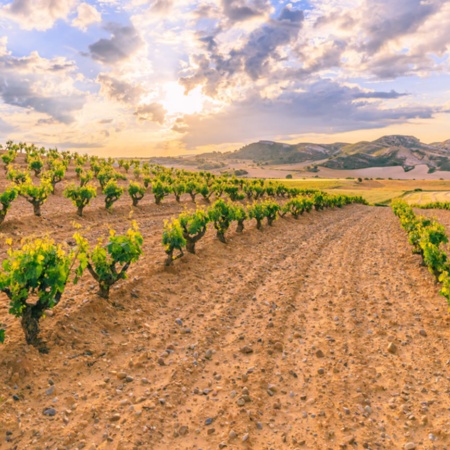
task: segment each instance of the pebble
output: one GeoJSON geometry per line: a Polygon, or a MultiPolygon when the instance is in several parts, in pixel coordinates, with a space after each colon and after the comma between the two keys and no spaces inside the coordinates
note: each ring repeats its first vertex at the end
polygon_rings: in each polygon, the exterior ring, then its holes
{"type": "Polygon", "coordinates": [[[206,351],[205,354],[205,358],[209,360],[211,359],[213,354],[212,349],[211,351],[210,349],[206,351]]]}
{"type": "Polygon", "coordinates": [[[238,406],[243,406],[245,405],[245,401],[244,398],[240,397],[241,398],[238,398],[237,402],[238,406]]]}
{"type": "Polygon", "coordinates": [[[117,374],[117,378],[120,379],[125,379],[127,376],[128,375],[124,372],[118,372],[117,374]]]}
{"type": "Polygon", "coordinates": [[[249,346],[245,345],[247,346],[242,347],[240,351],[245,354],[248,354],[253,353],[253,349],[249,346]]]}
{"type": "Polygon", "coordinates": [[[325,372],[323,368],[319,368],[317,372],[318,372],[319,375],[323,375],[325,372]]]}
{"type": "Polygon", "coordinates": [[[14,394],[12,397],[14,401],[19,401],[20,399],[18,395],[14,394]]]}
{"type": "Polygon", "coordinates": [[[230,430],[229,434],[229,438],[232,439],[236,438],[237,436],[237,434],[234,430],[230,430]]]}
{"type": "Polygon", "coordinates": [[[133,382],[134,378],[131,376],[126,376],[125,380],[127,381],[125,382],[133,382]]]}
{"type": "Polygon", "coordinates": [[[212,418],[207,418],[205,421],[205,425],[209,425],[212,424],[214,419],[212,418]]]}
{"type": "Polygon", "coordinates": [[[44,415],[52,417],[56,415],[56,410],[53,408],[48,408],[44,409],[43,413],[44,415]]]}
{"type": "Polygon", "coordinates": [[[117,413],[113,414],[110,418],[110,421],[116,421],[120,420],[121,416],[119,413],[117,413]]]}
{"type": "Polygon", "coordinates": [[[413,450],[417,448],[416,444],[412,442],[408,442],[410,443],[406,443],[404,447],[405,450],[413,450]]]}
{"type": "Polygon", "coordinates": [[[322,350],[319,349],[316,353],[316,356],[319,358],[323,358],[325,356],[322,350]]]}
{"type": "Polygon", "coordinates": [[[425,330],[421,329],[419,332],[420,335],[424,337],[427,337],[427,334],[425,330]]]}
{"type": "Polygon", "coordinates": [[[176,324],[180,326],[184,325],[183,324],[182,320],[179,318],[178,317],[175,321],[176,324]]]}
{"type": "Polygon", "coordinates": [[[397,352],[397,348],[395,344],[391,342],[391,344],[390,342],[387,348],[387,351],[392,354],[395,354],[397,352]]]}
{"type": "Polygon", "coordinates": [[[221,449],[228,447],[227,446],[227,444],[223,442],[221,442],[221,444],[220,442],[218,446],[220,450],[221,449]]]}
{"type": "Polygon", "coordinates": [[[215,428],[210,428],[209,430],[208,428],[207,434],[210,435],[215,433],[215,428]]]}
{"type": "Polygon", "coordinates": [[[179,428],[178,433],[182,436],[187,435],[188,433],[188,426],[187,426],[184,425],[179,428]]]}
{"type": "Polygon", "coordinates": [[[242,437],[242,441],[244,442],[248,440],[249,438],[249,434],[247,433],[242,437]]]}
{"type": "Polygon", "coordinates": [[[55,389],[54,385],[53,385],[45,391],[46,395],[52,395],[54,393],[55,389]]]}
{"type": "Polygon", "coordinates": [[[274,347],[275,350],[282,352],[284,348],[282,343],[278,341],[279,342],[275,342],[274,347]]]}

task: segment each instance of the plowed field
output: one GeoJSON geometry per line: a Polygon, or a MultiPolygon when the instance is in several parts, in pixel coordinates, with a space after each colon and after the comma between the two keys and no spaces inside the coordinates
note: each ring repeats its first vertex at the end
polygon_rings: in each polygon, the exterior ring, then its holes
{"type": "MultiPolygon", "coordinates": [[[[228,245],[218,242],[211,231],[198,245],[198,252],[176,261],[171,269],[162,267],[165,257],[160,241],[163,221],[191,204],[186,196],[180,206],[171,199],[156,207],[149,195],[133,213],[145,238],[144,257],[129,270],[129,278],[113,288],[109,303],[95,295],[96,286],[87,273],[77,286],[69,286],[61,302],[42,323],[42,337],[51,351],[46,355],[26,346],[18,320],[7,314],[7,296],[1,295],[0,314],[7,327],[7,340],[0,350],[0,449],[204,449],[231,448],[272,449],[333,449],[346,448],[399,449],[403,448],[450,449],[450,336],[446,304],[431,276],[411,251],[404,233],[390,209],[356,206],[310,213],[298,219],[281,219],[259,232],[251,223],[241,235],[230,231],[228,245]],[[45,408],[55,408],[54,417],[42,415],[45,408]]],[[[103,210],[100,198],[86,209],[86,217],[79,219],[69,201],[56,195],[43,208],[43,218],[31,216],[31,206],[21,199],[15,203],[1,231],[16,242],[25,235],[49,233],[58,241],[69,240],[74,231],[71,222],[77,221],[91,241],[104,234],[109,224],[120,232],[128,228],[129,198],[120,200],[111,215],[103,210]]]]}

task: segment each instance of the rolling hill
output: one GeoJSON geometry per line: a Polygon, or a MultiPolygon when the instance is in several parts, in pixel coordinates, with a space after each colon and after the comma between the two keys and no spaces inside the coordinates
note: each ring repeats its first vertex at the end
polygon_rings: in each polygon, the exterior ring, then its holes
{"type": "Polygon", "coordinates": [[[411,170],[418,165],[427,165],[430,171],[441,170],[450,171],[450,140],[439,143],[425,144],[413,136],[392,135],[382,137],[374,141],[364,141],[353,144],[340,143],[328,144],[300,143],[294,145],[270,141],[261,141],[247,145],[238,150],[225,154],[225,159],[235,159],[252,160],[258,163],[279,164],[289,164],[309,161],[313,162],[320,161],[319,165],[332,169],[348,170],[375,167],[402,166],[405,171],[411,170]]]}

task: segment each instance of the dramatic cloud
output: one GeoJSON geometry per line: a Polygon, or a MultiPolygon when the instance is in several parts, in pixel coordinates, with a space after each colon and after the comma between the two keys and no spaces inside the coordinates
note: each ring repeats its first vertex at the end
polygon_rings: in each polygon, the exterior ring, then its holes
{"type": "Polygon", "coordinates": [[[4,103],[22,108],[28,109],[47,114],[60,122],[68,124],[74,121],[74,112],[82,108],[85,96],[74,88],[71,74],[75,71],[76,67],[74,63],[62,57],[47,59],[40,57],[37,52],[33,52],[29,55],[20,58],[14,57],[9,53],[4,51],[3,54],[0,52],[0,95],[4,103]]]}
{"type": "Polygon", "coordinates": [[[222,0],[221,3],[223,7],[223,10],[228,19],[234,22],[246,20],[258,16],[260,16],[270,11],[271,6],[269,1],[265,0],[255,0],[251,1],[239,0],[222,0]]]}
{"type": "Polygon", "coordinates": [[[389,2],[385,0],[371,0],[366,2],[366,9],[370,23],[368,24],[366,41],[363,45],[364,49],[371,55],[377,52],[383,45],[392,40],[414,32],[433,14],[437,12],[444,2],[441,0],[428,1],[418,0],[397,0],[394,2],[389,2]]]}
{"type": "Polygon", "coordinates": [[[134,114],[142,121],[151,121],[156,122],[162,124],[164,121],[166,112],[164,108],[161,104],[155,103],[148,104],[139,106],[134,114]]]}
{"type": "Polygon", "coordinates": [[[89,25],[99,22],[101,22],[101,15],[96,8],[92,6],[87,3],[82,3],[78,5],[77,12],[77,17],[72,21],[72,25],[77,27],[84,31],[86,31],[89,25]]]}
{"type": "Polygon", "coordinates": [[[113,64],[127,59],[135,52],[142,47],[144,43],[136,29],[132,25],[128,26],[121,26],[118,24],[109,24],[106,28],[113,36],[109,39],[101,39],[95,43],[88,46],[93,59],[106,64],[113,64]]]}
{"type": "Polygon", "coordinates": [[[443,0],[298,0],[289,2],[272,0],[71,0],[5,0],[0,7],[0,20],[3,32],[0,40],[0,131],[4,137],[20,134],[48,141],[52,136],[62,141],[116,149],[123,143],[140,149],[183,148],[198,149],[225,143],[239,144],[253,140],[296,137],[312,133],[325,136],[345,132],[360,138],[362,130],[391,128],[411,134],[410,123],[424,141],[434,128],[442,133],[431,140],[448,139],[447,115],[450,110],[450,42],[449,38],[450,2],[443,0]]]}
{"type": "Polygon", "coordinates": [[[405,95],[394,92],[367,92],[355,87],[349,87],[328,80],[306,85],[296,92],[287,91],[275,99],[265,99],[254,93],[252,97],[233,105],[225,111],[212,117],[193,115],[186,118],[180,131],[188,132],[183,139],[190,147],[195,145],[218,144],[225,142],[239,142],[246,139],[255,140],[280,134],[289,135],[314,132],[322,132],[331,133],[355,130],[362,128],[380,128],[398,122],[402,122],[417,118],[429,118],[440,110],[422,106],[394,107],[383,103],[379,100],[395,99],[405,95]],[[362,99],[375,99],[369,102],[362,99]]]}
{"type": "Polygon", "coordinates": [[[62,19],[66,19],[72,9],[76,3],[75,0],[14,0],[0,10],[0,11],[17,22],[24,29],[31,30],[29,29],[46,30],[52,27],[57,20],[62,19]]]}
{"type": "Polygon", "coordinates": [[[140,98],[144,91],[141,86],[135,86],[131,84],[121,80],[119,80],[105,74],[99,74],[97,80],[101,85],[101,93],[107,96],[107,97],[116,101],[128,104],[134,104],[138,102],[140,98]]]}

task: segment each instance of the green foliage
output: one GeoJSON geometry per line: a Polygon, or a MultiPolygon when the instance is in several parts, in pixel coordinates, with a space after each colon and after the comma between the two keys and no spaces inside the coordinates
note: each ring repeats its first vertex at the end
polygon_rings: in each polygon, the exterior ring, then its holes
{"type": "Polygon", "coordinates": [[[234,215],[234,219],[237,221],[237,225],[236,232],[241,233],[244,229],[244,221],[248,219],[248,215],[246,210],[244,206],[240,204],[236,204],[238,205],[235,205],[234,215]]]}
{"type": "Polygon", "coordinates": [[[188,252],[195,254],[195,245],[197,241],[201,239],[204,235],[206,231],[209,220],[209,214],[202,209],[198,209],[194,212],[184,212],[179,215],[178,220],[183,232],[183,236],[186,241],[186,248],[188,252]]]}
{"type": "Polygon", "coordinates": [[[12,203],[17,197],[18,195],[18,189],[12,186],[7,188],[0,195],[0,203],[2,207],[0,211],[0,225],[4,220],[8,211],[9,210],[12,203]]]}
{"type": "Polygon", "coordinates": [[[73,203],[77,208],[77,213],[81,218],[83,211],[83,209],[89,204],[91,200],[97,196],[97,190],[92,186],[87,185],[85,186],[76,186],[72,184],[72,185],[67,186],[63,193],[64,197],[71,199],[73,203]]]}
{"type": "Polygon", "coordinates": [[[34,171],[36,177],[38,177],[40,174],[44,166],[44,163],[42,159],[38,156],[35,157],[29,160],[29,166],[28,164],[29,169],[34,171]]]}
{"type": "Polygon", "coordinates": [[[194,179],[189,179],[186,183],[185,187],[186,187],[185,193],[186,192],[187,194],[188,192],[191,197],[192,201],[195,202],[195,198],[198,193],[199,193],[200,189],[201,188],[199,183],[194,179]]]}
{"type": "Polygon", "coordinates": [[[230,184],[228,184],[224,186],[223,190],[229,197],[231,201],[235,201],[244,199],[245,198],[245,194],[240,193],[240,189],[238,185],[230,184]]]}
{"type": "Polygon", "coordinates": [[[310,212],[313,207],[313,201],[308,197],[302,196],[298,196],[285,203],[281,209],[282,213],[282,216],[289,212],[296,219],[305,212],[310,212]]]}
{"type": "Polygon", "coordinates": [[[180,223],[178,219],[172,219],[171,221],[165,220],[164,223],[162,241],[167,257],[165,264],[166,266],[170,266],[174,260],[178,259],[184,255],[183,250],[187,243],[183,235],[183,231],[180,223]],[[176,257],[172,256],[175,250],[177,250],[180,252],[176,257]]]}
{"type": "Polygon", "coordinates": [[[155,203],[158,205],[160,204],[164,197],[170,194],[172,189],[170,185],[157,179],[155,179],[155,180],[152,184],[152,191],[154,195],[155,199],[155,203]]]}
{"type": "Polygon", "coordinates": [[[86,171],[83,170],[79,175],[80,182],[80,186],[82,187],[87,185],[94,177],[94,175],[93,171],[90,170],[86,171]]]}
{"type": "Polygon", "coordinates": [[[232,203],[226,202],[222,199],[218,199],[208,210],[209,219],[213,224],[217,232],[217,238],[222,242],[226,243],[225,236],[226,231],[228,230],[231,223],[235,218],[235,208],[232,203]]]}
{"type": "Polygon", "coordinates": [[[138,206],[138,202],[144,197],[146,190],[146,188],[139,183],[137,182],[130,181],[128,188],[128,193],[130,196],[132,200],[132,205],[134,206],[138,206]]]}
{"type": "Polygon", "coordinates": [[[49,180],[51,185],[52,185],[52,192],[54,193],[55,188],[56,184],[61,182],[63,179],[65,175],[66,171],[66,166],[61,163],[55,163],[52,170],[47,171],[42,174],[42,178],[49,180]]]}
{"type": "Polygon", "coordinates": [[[175,196],[176,201],[180,203],[180,198],[182,194],[186,192],[186,185],[182,180],[178,179],[173,183],[171,185],[171,189],[175,196]]]}
{"type": "Polygon", "coordinates": [[[100,170],[100,171],[96,176],[99,182],[102,189],[103,191],[110,180],[116,181],[125,179],[125,177],[120,174],[113,169],[112,167],[108,166],[107,166],[100,170]]]}
{"type": "Polygon", "coordinates": [[[278,203],[271,200],[267,200],[262,203],[263,209],[264,207],[265,216],[267,217],[267,221],[269,226],[272,226],[278,215],[278,211],[280,210],[280,206],[278,203]]]}
{"type": "Polygon", "coordinates": [[[28,171],[24,171],[10,166],[9,165],[7,175],[7,179],[13,182],[17,185],[28,182],[32,182],[28,171]]]}
{"type": "Polygon", "coordinates": [[[116,235],[115,230],[111,230],[108,241],[105,246],[101,241],[93,248],[90,247],[88,242],[84,237],[77,233],[74,237],[79,247],[79,252],[78,256],[79,264],[76,270],[76,275],[75,282],[77,282],[86,268],[99,285],[98,295],[108,300],[109,296],[110,287],[119,280],[126,278],[126,273],[132,263],[137,261],[142,253],[143,238],[138,229],[137,223],[133,222],[131,228],[123,235],[116,235]]]}
{"type": "Polygon", "coordinates": [[[265,208],[262,203],[256,202],[255,202],[250,206],[248,208],[248,215],[250,219],[255,219],[257,223],[256,227],[258,230],[262,228],[262,220],[266,217],[266,213],[265,208]]]}
{"type": "Polygon", "coordinates": [[[0,290],[4,292],[10,300],[10,307],[9,312],[15,316],[21,318],[21,324],[24,331],[27,343],[36,346],[40,345],[39,335],[39,321],[44,315],[46,310],[52,308],[59,303],[69,277],[71,263],[73,255],[67,255],[60,245],[55,245],[54,241],[48,238],[44,238],[23,244],[21,249],[15,250],[9,249],[8,258],[3,261],[0,277],[0,290]]]}
{"type": "Polygon", "coordinates": [[[409,241],[414,247],[414,252],[422,255],[423,262],[428,268],[428,269],[442,285],[440,293],[446,298],[450,308],[450,267],[447,255],[443,246],[449,242],[444,227],[437,221],[422,217],[417,217],[411,207],[401,200],[392,202],[392,208],[395,215],[399,217],[402,226],[408,234],[409,241]]]}
{"type": "Polygon", "coordinates": [[[105,199],[105,206],[108,211],[116,201],[120,198],[124,191],[124,189],[118,185],[116,181],[112,179],[108,181],[103,190],[103,194],[106,196],[105,199]]]}
{"type": "Polygon", "coordinates": [[[14,162],[16,158],[17,154],[17,151],[15,150],[9,150],[1,156],[2,160],[4,164],[5,171],[7,171],[8,166],[14,162]]]}
{"type": "Polygon", "coordinates": [[[51,183],[47,180],[43,179],[39,185],[35,185],[31,182],[26,182],[20,185],[19,190],[19,194],[24,197],[27,201],[33,205],[34,213],[36,216],[40,216],[41,214],[40,208],[45,202],[53,190],[51,183]]]}

